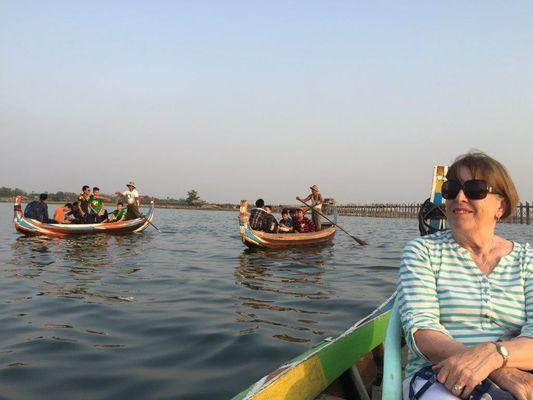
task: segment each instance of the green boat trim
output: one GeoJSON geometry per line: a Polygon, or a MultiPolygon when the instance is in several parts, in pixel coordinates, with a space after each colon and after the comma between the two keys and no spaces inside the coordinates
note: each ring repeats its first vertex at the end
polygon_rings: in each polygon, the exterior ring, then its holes
{"type": "MultiPolygon", "coordinates": [[[[335,339],[327,338],[312,348],[266,376],[233,398],[233,400],[297,400],[315,399],[347,372],[352,370],[352,366],[362,361],[366,358],[373,358],[372,352],[381,347],[384,341],[389,319],[396,294],[394,294],[369,315],[359,321],[335,339]]],[[[367,366],[374,364],[375,374],[366,372],[364,364],[358,373],[367,377],[362,384],[368,391],[376,379],[379,368],[375,367],[375,362],[366,362],[367,366]]],[[[338,393],[338,389],[332,388],[331,393],[338,393]]],[[[381,356],[377,354],[377,360],[381,356]]]]}

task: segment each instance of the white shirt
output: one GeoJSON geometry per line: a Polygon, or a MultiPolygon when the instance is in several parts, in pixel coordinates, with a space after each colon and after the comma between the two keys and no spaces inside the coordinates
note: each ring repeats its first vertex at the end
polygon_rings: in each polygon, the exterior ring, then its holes
{"type": "Polygon", "coordinates": [[[128,190],[121,193],[126,197],[128,205],[129,204],[135,204],[135,199],[138,198],[139,198],[139,194],[137,190],[135,189],[134,189],[131,191],[128,190]]]}

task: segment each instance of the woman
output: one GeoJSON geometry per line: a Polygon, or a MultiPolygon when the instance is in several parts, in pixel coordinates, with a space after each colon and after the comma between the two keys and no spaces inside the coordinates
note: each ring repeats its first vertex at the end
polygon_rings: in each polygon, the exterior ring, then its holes
{"type": "Polygon", "coordinates": [[[516,189],[505,168],[497,161],[482,153],[470,153],[458,158],[449,169],[441,192],[446,201],[446,213],[450,230],[417,239],[407,244],[402,258],[399,283],[399,301],[401,318],[409,350],[408,362],[404,384],[404,398],[409,398],[409,388],[413,375],[425,366],[432,365],[438,381],[423,399],[467,398],[478,384],[488,378],[520,400],[533,400],[533,375],[526,371],[533,371],[533,251],[529,246],[512,242],[495,234],[496,222],[511,215],[518,201],[516,189]]]}

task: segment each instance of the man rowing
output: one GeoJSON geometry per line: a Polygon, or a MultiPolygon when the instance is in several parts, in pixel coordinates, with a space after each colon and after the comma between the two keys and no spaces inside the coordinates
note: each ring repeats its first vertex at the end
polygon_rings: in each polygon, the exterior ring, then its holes
{"type": "Polygon", "coordinates": [[[319,191],[317,185],[310,186],[311,192],[305,199],[301,199],[300,197],[296,197],[296,199],[302,202],[306,202],[311,200],[312,219],[317,231],[321,231],[321,215],[320,215],[322,207],[323,202],[323,198],[319,191]]]}
{"type": "Polygon", "coordinates": [[[138,208],[141,202],[139,194],[133,181],[131,181],[126,185],[129,190],[122,192],[116,192],[116,195],[124,197],[126,199],[127,205],[126,219],[129,220],[139,218],[142,216],[138,208]]]}

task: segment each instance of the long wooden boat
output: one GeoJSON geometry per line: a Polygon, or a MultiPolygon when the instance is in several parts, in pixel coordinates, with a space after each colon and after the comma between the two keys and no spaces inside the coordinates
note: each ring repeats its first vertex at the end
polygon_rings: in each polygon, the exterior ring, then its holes
{"type": "Polygon", "coordinates": [[[106,233],[113,234],[139,233],[146,229],[153,218],[155,206],[153,198],[147,211],[141,218],[119,222],[92,224],[57,224],[43,223],[34,219],[24,217],[22,209],[22,200],[21,196],[17,196],[14,208],[14,224],[17,231],[27,235],[43,235],[55,237],[60,237],[72,235],[80,235],[106,233]]]}
{"type": "MultiPolygon", "coordinates": [[[[287,248],[296,246],[317,245],[330,242],[334,237],[336,229],[335,225],[323,222],[321,231],[305,233],[268,233],[252,229],[249,224],[248,205],[248,200],[241,200],[239,220],[241,237],[244,244],[250,248],[287,248]]],[[[336,206],[334,200],[330,200],[330,207],[332,207],[335,220],[336,220],[336,206]]]]}

